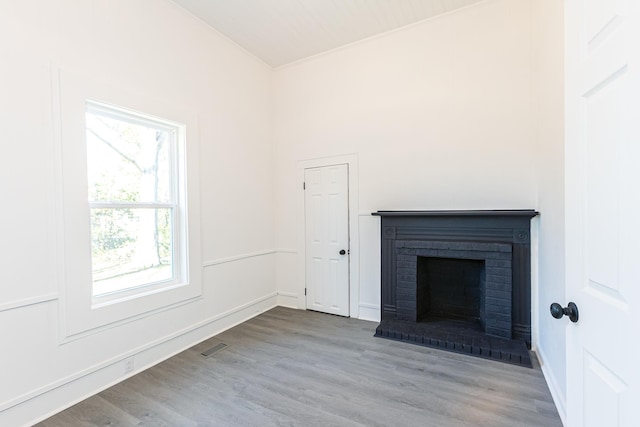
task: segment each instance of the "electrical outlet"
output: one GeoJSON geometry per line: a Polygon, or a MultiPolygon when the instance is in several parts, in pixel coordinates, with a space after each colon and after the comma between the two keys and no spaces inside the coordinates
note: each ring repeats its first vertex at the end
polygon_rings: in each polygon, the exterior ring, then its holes
{"type": "Polygon", "coordinates": [[[126,358],[124,365],[124,374],[132,372],[134,368],[134,359],[135,358],[131,357],[127,359],[126,358]]]}

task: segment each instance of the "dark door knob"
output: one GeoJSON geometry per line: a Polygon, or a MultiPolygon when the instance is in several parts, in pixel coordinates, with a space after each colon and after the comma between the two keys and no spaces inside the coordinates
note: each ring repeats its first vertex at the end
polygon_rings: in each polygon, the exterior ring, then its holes
{"type": "Polygon", "coordinates": [[[340,256],[341,255],[345,255],[346,253],[347,252],[343,249],[339,251],[340,256]]]}
{"type": "Polygon", "coordinates": [[[579,316],[578,309],[575,303],[569,302],[568,306],[564,308],[559,304],[555,303],[551,304],[550,309],[551,314],[554,318],[559,319],[566,315],[572,322],[577,323],[579,316]]]}

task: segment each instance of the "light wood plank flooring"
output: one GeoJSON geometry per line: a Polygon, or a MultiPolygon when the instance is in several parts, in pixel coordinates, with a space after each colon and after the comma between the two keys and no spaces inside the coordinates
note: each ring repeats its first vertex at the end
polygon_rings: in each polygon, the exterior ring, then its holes
{"type": "Polygon", "coordinates": [[[539,367],[531,369],[373,337],[376,323],[278,307],[179,354],[48,419],[39,425],[47,427],[92,426],[371,426],[540,426],[549,427],[562,425],[539,367]],[[222,341],[229,346],[207,359],[199,354],[222,341]]]}

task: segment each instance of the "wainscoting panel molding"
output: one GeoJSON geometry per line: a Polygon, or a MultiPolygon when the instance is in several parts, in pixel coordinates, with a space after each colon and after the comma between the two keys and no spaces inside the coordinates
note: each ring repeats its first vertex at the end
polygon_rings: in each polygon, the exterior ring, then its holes
{"type": "Polygon", "coordinates": [[[31,414],[48,414],[30,422],[34,423],[46,418],[88,397],[146,369],[200,342],[246,321],[276,306],[278,295],[274,292],[217,315],[211,317],[167,336],[126,352],[100,363],[5,402],[0,402],[0,412],[7,411],[16,412],[11,418],[27,420],[31,414]],[[125,365],[129,359],[135,360],[135,368],[124,375],[125,365]],[[73,400],[69,401],[70,396],[74,396],[73,400]]]}
{"type": "Polygon", "coordinates": [[[58,299],[58,293],[50,293],[23,299],[11,301],[4,303],[0,304],[0,312],[10,310],[17,309],[28,306],[48,302],[53,301],[58,299]]]}
{"type": "Polygon", "coordinates": [[[260,251],[244,254],[213,260],[203,262],[203,268],[236,261],[250,258],[274,254],[277,252],[275,249],[266,250],[260,251]]]}

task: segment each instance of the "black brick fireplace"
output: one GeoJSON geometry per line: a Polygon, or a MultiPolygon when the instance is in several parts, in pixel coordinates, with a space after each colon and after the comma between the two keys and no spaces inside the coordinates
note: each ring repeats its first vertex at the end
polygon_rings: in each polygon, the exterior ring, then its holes
{"type": "Polygon", "coordinates": [[[531,367],[528,349],[531,345],[530,264],[530,220],[539,213],[532,210],[501,210],[497,211],[379,211],[373,214],[381,217],[382,282],[381,287],[382,317],[375,335],[531,367]]]}

